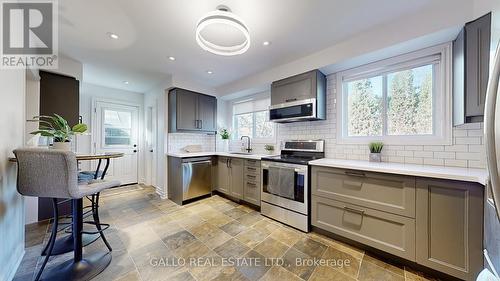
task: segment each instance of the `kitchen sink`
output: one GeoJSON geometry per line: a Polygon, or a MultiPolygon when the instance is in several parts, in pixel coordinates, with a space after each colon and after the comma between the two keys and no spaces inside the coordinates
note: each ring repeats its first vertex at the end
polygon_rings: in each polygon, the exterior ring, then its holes
{"type": "Polygon", "coordinates": [[[251,155],[254,153],[242,152],[228,152],[231,154],[246,155],[251,155]]]}

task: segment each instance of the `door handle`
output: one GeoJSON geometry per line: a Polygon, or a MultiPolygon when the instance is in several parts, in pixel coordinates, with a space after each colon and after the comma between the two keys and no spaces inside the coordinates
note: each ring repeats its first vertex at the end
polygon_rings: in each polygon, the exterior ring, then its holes
{"type": "Polygon", "coordinates": [[[136,153],[139,151],[134,149],[133,152],[136,153]]]}
{"type": "Polygon", "coordinates": [[[150,152],[154,152],[153,148],[152,150],[151,148],[150,152]]]}
{"type": "Polygon", "coordinates": [[[365,212],[364,210],[360,210],[356,209],[346,206],[345,206],[342,208],[346,211],[359,214],[363,216],[365,212]]]}
{"type": "Polygon", "coordinates": [[[137,147],[137,144],[134,144],[133,146],[134,148],[137,147]]]}

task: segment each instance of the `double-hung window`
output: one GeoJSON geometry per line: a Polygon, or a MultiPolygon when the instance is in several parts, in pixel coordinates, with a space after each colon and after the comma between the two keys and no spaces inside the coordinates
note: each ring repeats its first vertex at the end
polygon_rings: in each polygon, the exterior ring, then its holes
{"type": "Polygon", "coordinates": [[[269,121],[269,113],[268,109],[270,105],[270,98],[262,98],[260,99],[255,99],[242,101],[233,103],[233,125],[234,131],[233,136],[236,140],[244,136],[248,136],[257,141],[270,141],[275,139],[275,124],[269,121]]]}
{"type": "Polygon", "coordinates": [[[451,64],[449,56],[450,45],[446,44],[403,55],[345,71],[338,74],[337,79],[337,131],[338,143],[366,143],[376,140],[382,141],[388,144],[449,144],[451,140],[451,93],[450,74],[451,64]]]}

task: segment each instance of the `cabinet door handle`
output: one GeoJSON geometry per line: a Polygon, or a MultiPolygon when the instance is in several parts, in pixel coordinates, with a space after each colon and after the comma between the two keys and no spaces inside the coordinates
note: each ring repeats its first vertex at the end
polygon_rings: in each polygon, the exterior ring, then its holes
{"type": "Polygon", "coordinates": [[[363,216],[365,212],[364,210],[360,210],[346,206],[345,206],[342,208],[346,211],[359,214],[363,216]]]}
{"type": "Polygon", "coordinates": [[[286,99],[285,102],[292,102],[297,100],[297,98],[294,98],[290,99],[286,99]]]}
{"type": "Polygon", "coordinates": [[[199,120],[200,124],[199,128],[202,129],[203,127],[203,120],[199,120]]]}
{"type": "Polygon", "coordinates": [[[227,158],[226,161],[226,167],[229,168],[229,158],[227,158]]]}

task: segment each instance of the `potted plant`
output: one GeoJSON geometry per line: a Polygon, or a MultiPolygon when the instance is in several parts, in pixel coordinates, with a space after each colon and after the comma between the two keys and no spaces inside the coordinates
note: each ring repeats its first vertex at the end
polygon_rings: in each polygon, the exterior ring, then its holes
{"type": "Polygon", "coordinates": [[[275,149],[274,145],[270,144],[266,144],[264,147],[264,148],[267,152],[269,154],[273,154],[275,149]]]}
{"type": "Polygon", "coordinates": [[[370,154],[369,159],[370,162],[380,162],[382,161],[381,156],[381,152],[383,148],[384,144],[381,142],[371,142],[369,145],[370,154]]]}
{"type": "Polygon", "coordinates": [[[222,128],[219,133],[221,137],[223,145],[223,150],[224,152],[228,152],[229,150],[229,144],[230,134],[228,130],[224,128],[222,128]]]}
{"type": "Polygon", "coordinates": [[[54,114],[54,116],[40,116],[34,117],[34,121],[39,122],[39,129],[36,131],[30,133],[34,135],[41,134],[39,135],[46,137],[52,137],[54,142],[53,143],[53,148],[61,150],[70,151],[71,149],[71,139],[74,135],[81,134],[87,131],[87,125],[82,123],[74,125],[73,127],[70,127],[65,119],[58,114],[54,114]]]}

